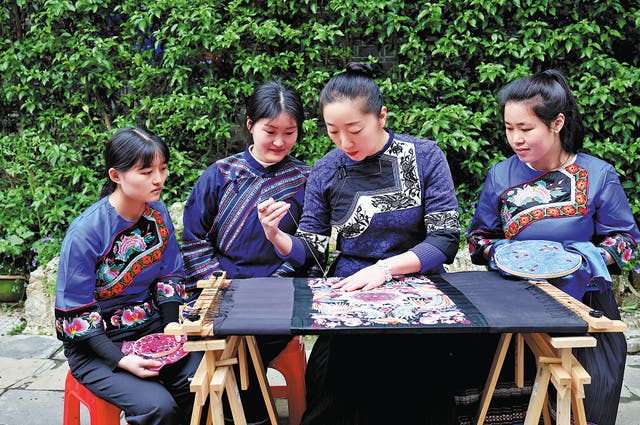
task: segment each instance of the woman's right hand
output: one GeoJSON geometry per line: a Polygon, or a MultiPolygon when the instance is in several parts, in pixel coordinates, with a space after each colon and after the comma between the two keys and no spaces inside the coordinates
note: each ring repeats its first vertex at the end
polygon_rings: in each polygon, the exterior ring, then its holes
{"type": "Polygon", "coordinates": [[[257,205],[258,217],[265,233],[267,239],[273,243],[277,238],[279,231],[280,233],[279,224],[288,211],[291,205],[286,202],[282,201],[277,202],[272,198],[269,199],[257,205]]]}
{"type": "Polygon", "coordinates": [[[152,359],[146,359],[133,354],[129,354],[120,359],[117,366],[141,378],[148,378],[158,376],[159,372],[158,370],[161,365],[162,367],[162,362],[152,359]]]}
{"type": "Polygon", "coordinates": [[[273,244],[280,254],[286,256],[290,254],[293,244],[289,235],[280,229],[279,225],[284,216],[288,213],[290,206],[287,202],[281,201],[276,202],[272,197],[267,200],[257,205],[258,216],[264,231],[267,240],[273,244]]]}

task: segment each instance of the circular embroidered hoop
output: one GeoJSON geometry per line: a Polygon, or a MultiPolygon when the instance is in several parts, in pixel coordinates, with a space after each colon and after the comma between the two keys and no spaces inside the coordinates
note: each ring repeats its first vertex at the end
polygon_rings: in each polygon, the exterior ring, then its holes
{"type": "Polygon", "coordinates": [[[172,335],[167,335],[163,333],[154,333],[142,337],[135,341],[124,341],[121,350],[125,355],[134,354],[141,357],[149,359],[153,359],[161,362],[161,365],[155,368],[149,368],[149,370],[158,370],[166,364],[174,363],[186,356],[188,352],[184,350],[184,344],[187,340],[187,337],[183,335],[178,339],[172,335]]]}
{"type": "Polygon", "coordinates": [[[143,337],[134,342],[133,350],[136,355],[143,357],[156,359],[168,356],[178,351],[183,346],[182,342],[177,340],[174,336],[161,333],[154,333],[143,337]]]}
{"type": "Polygon", "coordinates": [[[541,240],[527,240],[525,241],[516,241],[497,248],[494,257],[497,267],[501,270],[515,276],[536,279],[544,279],[561,277],[572,273],[580,267],[582,260],[581,255],[566,251],[560,242],[541,240]]]}

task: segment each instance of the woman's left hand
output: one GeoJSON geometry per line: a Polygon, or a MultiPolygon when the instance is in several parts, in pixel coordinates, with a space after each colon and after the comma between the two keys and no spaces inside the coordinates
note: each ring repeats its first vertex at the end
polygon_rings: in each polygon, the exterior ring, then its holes
{"type": "Polygon", "coordinates": [[[352,291],[360,289],[365,290],[370,290],[378,287],[385,283],[385,271],[375,264],[364,268],[350,276],[337,282],[337,283],[332,286],[333,289],[338,289],[342,291],[352,291]]]}

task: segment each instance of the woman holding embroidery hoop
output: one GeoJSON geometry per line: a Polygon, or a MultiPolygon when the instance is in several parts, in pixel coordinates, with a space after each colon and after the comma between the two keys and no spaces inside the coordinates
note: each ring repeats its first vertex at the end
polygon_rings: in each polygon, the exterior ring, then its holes
{"type": "MultiPolygon", "coordinates": [[[[613,166],[602,160],[582,152],[583,130],[576,100],[564,76],[556,70],[547,70],[510,82],[499,92],[498,101],[504,121],[506,137],[515,154],[495,165],[488,172],[468,234],[471,257],[474,264],[488,264],[490,269],[502,272],[496,264],[495,254],[506,245],[532,239],[560,242],[567,251],[579,254],[583,258],[580,267],[572,273],[548,280],[554,285],[611,319],[619,320],[620,316],[612,290],[611,273],[620,273],[626,263],[635,255],[640,234],[618,176],[613,166]]],[[[623,333],[593,334],[599,340],[595,349],[577,349],[576,356],[592,377],[591,384],[586,387],[585,406],[587,421],[599,425],[615,425],[626,355],[626,342],[623,333]]]]}

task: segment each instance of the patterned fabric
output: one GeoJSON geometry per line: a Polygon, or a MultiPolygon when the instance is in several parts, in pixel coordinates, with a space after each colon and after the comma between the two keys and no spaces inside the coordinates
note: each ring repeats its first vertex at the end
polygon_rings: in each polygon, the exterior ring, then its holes
{"type": "MultiPolygon", "coordinates": [[[[368,178],[372,176],[380,176],[382,181],[387,187],[382,186],[371,190],[358,191],[353,199],[346,209],[350,212],[343,220],[339,220],[335,223],[336,231],[346,238],[354,238],[361,235],[370,225],[372,219],[375,214],[408,209],[420,206],[421,202],[420,182],[417,173],[415,150],[412,144],[396,142],[389,146],[388,152],[394,156],[382,157],[377,161],[366,161],[361,164],[354,164],[345,169],[345,178],[368,178]],[[395,178],[394,181],[386,181],[381,171],[387,163],[391,166],[395,178]]],[[[343,196],[344,201],[349,201],[347,197],[343,196]]]]}
{"type": "Polygon", "coordinates": [[[306,334],[376,333],[403,333],[420,334],[445,333],[452,334],[522,332],[552,332],[558,334],[574,334],[587,332],[587,323],[537,286],[527,281],[506,279],[495,273],[482,271],[427,275],[396,276],[377,290],[344,292],[330,290],[330,285],[339,278],[271,277],[236,279],[215,298],[214,335],[306,334]]]}
{"type": "Polygon", "coordinates": [[[563,217],[580,216],[588,213],[587,197],[588,181],[588,171],[576,165],[572,164],[557,172],[544,174],[534,182],[527,182],[510,188],[499,196],[501,207],[501,213],[505,238],[512,239],[525,227],[540,220],[563,217]]]}
{"type": "MultiPolygon", "coordinates": [[[[472,261],[477,264],[487,264],[482,251],[513,240],[539,239],[561,242],[565,249],[581,247],[582,265],[575,273],[548,281],[594,309],[601,310],[611,319],[619,319],[619,313],[612,293],[603,279],[605,264],[599,253],[593,254],[599,248],[607,251],[616,262],[608,267],[609,273],[620,273],[624,266],[635,254],[640,235],[628,202],[614,167],[604,161],[583,153],[578,153],[574,162],[560,170],[551,172],[536,171],[518,159],[515,155],[491,167],[486,179],[467,235],[472,261]]],[[[605,333],[594,335],[599,341],[595,348],[576,350],[576,356],[592,378],[591,384],[586,387],[585,407],[587,419],[603,425],[614,425],[619,400],[626,353],[626,345],[623,333],[605,333]]],[[[478,343],[474,355],[479,355],[494,348],[478,343]]]]}
{"type": "Polygon", "coordinates": [[[442,261],[451,262],[457,252],[460,233],[456,198],[451,176],[443,153],[434,142],[396,134],[388,129],[389,139],[380,152],[359,162],[351,161],[341,150],[335,149],[316,162],[310,176],[305,198],[305,208],[291,253],[286,259],[296,264],[302,263],[313,264],[316,259],[326,265],[330,236],[333,229],[337,237],[337,249],[340,253],[335,263],[334,276],[347,276],[376,261],[411,250],[420,258],[424,272],[440,269],[442,261]]]}
{"type": "Polygon", "coordinates": [[[590,155],[579,153],[573,163],[558,171],[552,172],[542,172],[534,170],[520,161],[515,155],[491,168],[484,184],[468,234],[469,248],[473,263],[478,264],[488,264],[482,253],[485,248],[502,239],[544,239],[563,243],[578,242],[590,242],[608,252],[615,259],[615,264],[609,267],[612,273],[619,273],[627,262],[635,255],[640,234],[615,169],[609,164],[590,155]]]}
{"type": "MultiPolygon", "coordinates": [[[[532,382],[525,382],[523,387],[519,387],[513,382],[503,382],[497,384],[492,397],[490,406],[486,414],[483,424],[488,425],[493,424],[497,425],[508,424],[523,424],[524,422],[532,389],[532,382]]],[[[472,425],[476,423],[475,417],[478,410],[483,388],[478,387],[469,389],[455,395],[455,403],[459,413],[456,422],[457,425],[472,425]]],[[[542,416],[539,423],[544,424],[542,416]]]]}
{"type": "Polygon", "coordinates": [[[189,289],[194,289],[198,280],[209,278],[215,271],[226,270],[228,278],[237,278],[259,276],[279,276],[290,275],[294,270],[293,266],[278,257],[272,244],[266,240],[256,212],[256,205],[271,197],[278,201],[287,201],[291,206],[288,215],[283,218],[280,226],[285,232],[294,233],[302,211],[304,188],[311,168],[289,155],[279,163],[265,168],[254,159],[247,148],[244,152],[220,160],[208,167],[199,178],[186,203],[184,213],[183,249],[189,289]]]}
{"type": "Polygon", "coordinates": [[[120,217],[105,196],[74,220],[69,228],[62,247],[57,278],[55,310],[57,337],[63,341],[81,340],[106,332],[111,338],[120,339],[149,322],[160,319],[159,305],[170,302],[182,303],[184,299],[183,270],[182,260],[171,220],[166,206],[159,202],[148,204],[141,218],[135,224],[120,217]]]}
{"type": "Polygon", "coordinates": [[[456,304],[452,298],[425,276],[407,276],[396,279],[370,291],[336,292],[331,286],[341,278],[309,279],[309,285],[313,293],[313,301],[311,318],[312,322],[311,329],[330,328],[365,328],[389,325],[395,327],[423,325],[438,327],[443,326],[468,325],[471,321],[460,307],[456,304]]]}
{"type": "Polygon", "coordinates": [[[153,315],[157,311],[157,307],[151,302],[146,302],[141,304],[125,306],[127,307],[117,309],[111,313],[109,317],[104,318],[105,325],[107,329],[111,329],[130,328],[139,325],[148,321],[153,315]]]}

